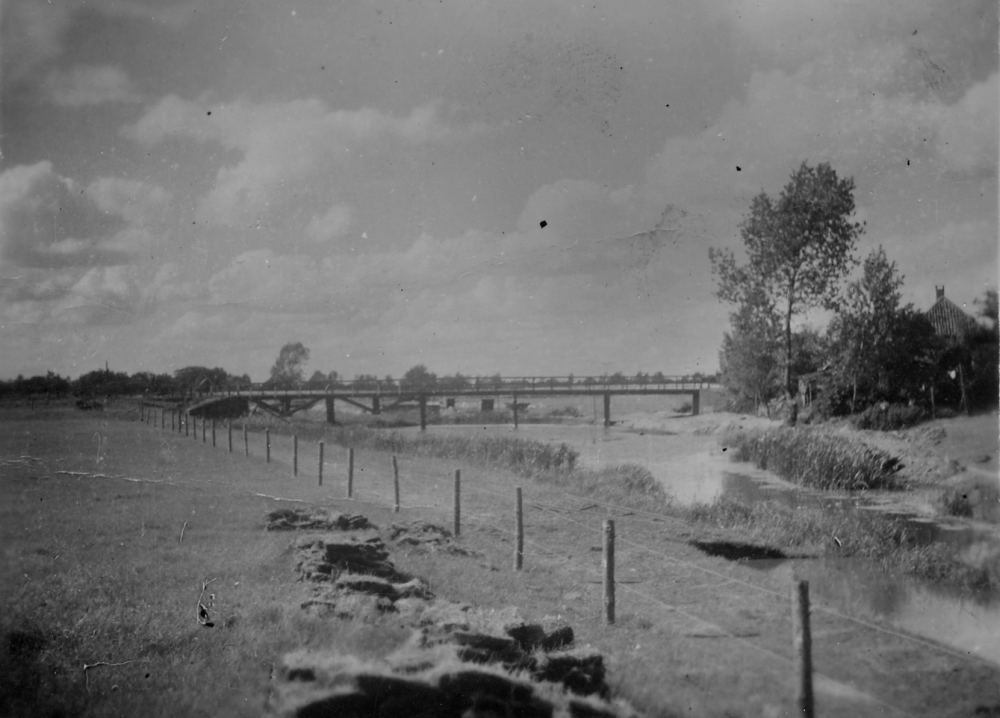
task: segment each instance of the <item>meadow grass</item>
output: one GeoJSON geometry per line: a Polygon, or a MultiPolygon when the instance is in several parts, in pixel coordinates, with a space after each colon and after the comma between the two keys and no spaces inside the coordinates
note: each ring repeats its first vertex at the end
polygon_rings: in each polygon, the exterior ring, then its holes
{"type": "Polygon", "coordinates": [[[720,444],[728,450],[733,461],[751,462],[760,469],[768,470],[789,481],[807,487],[827,490],[858,491],[878,489],[892,490],[906,488],[896,477],[899,461],[886,452],[874,448],[858,440],[806,427],[762,429],[728,429],[720,438],[720,444]]]}

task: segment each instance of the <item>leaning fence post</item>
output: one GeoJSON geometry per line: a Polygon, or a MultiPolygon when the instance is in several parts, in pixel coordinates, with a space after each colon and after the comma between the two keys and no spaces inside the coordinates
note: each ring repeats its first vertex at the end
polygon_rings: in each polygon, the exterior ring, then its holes
{"type": "Polygon", "coordinates": [[[322,487],[323,479],[324,449],[324,443],[321,439],[319,442],[319,450],[318,473],[318,485],[322,487]]]}
{"type": "Polygon", "coordinates": [[[457,537],[460,533],[460,496],[461,474],[460,469],[455,469],[454,476],[454,535],[457,537]]]}
{"type": "Polygon", "coordinates": [[[249,452],[248,433],[247,426],[245,422],[243,424],[243,436],[245,452],[245,456],[249,457],[249,452]]]}
{"type": "Polygon", "coordinates": [[[604,586],[603,603],[605,624],[613,624],[615,620],[615,594],[614,571],[614,520],[606,519],[603,525],[604,540],[602,565],[604,586]]]}
{"type": "Polygon", "coordinates": [[[349,499],[353,497],[353,485],[354,463],[354,449],[352,446],[348,451],[348,464],[347,497],[349,499]]]}
{"type": "Polygon", "coordinates": [[[514,570],[521,570],[523,562],[523,543],[524,539],[523,528],[522,491],[521,487],[516,487],[515,515],[515,539],[514,570]]]}
{"type": "Polygon", "coordinates": [[[808,581],[797,580],[793,586],[793,647],[796,669],[796,703],[798,715],[808,718],[814,718],[814,702],[812,672],[809,591],[808,581]]]}
{"type": "Polygon", "coordinates": [[[393,512],[398,513],[400,509],[400,495],[399,478],[398,463],[396,455],[392,455],[392,461],[394,480],[394,505],[393,512]]]}
{"type": "Polygon", "coordinates": [[[271,446],[270,441],[270,431],[268,427],[265,430],[266,456],[266,463],[270,463],[271,446]]]}

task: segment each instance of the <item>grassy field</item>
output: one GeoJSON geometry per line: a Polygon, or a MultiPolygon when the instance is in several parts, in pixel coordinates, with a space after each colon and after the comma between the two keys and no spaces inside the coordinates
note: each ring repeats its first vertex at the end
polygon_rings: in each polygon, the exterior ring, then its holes
{"type": "MultiPolygon", "coordinates": [[[[355,499],[345,500],[346,455],[343,447],[327,447],[323,486],[318,486],[316,445],[302,442],[299,476],[292,476],[289,437],[273,436],[272,463],[265,462],[261,435],[251,435],[251,457],[243,456],[240,434],[231,455],[223,432],[212,442],[132,421],[137,415],[124,405],[101,415],[13,410],[0,419],[0,536],[5,547],[0,572],[0,715],[259,715],[265,712],[273,666],[283,653],[301,645],[335,646],[364,658],[380,658],[409,636],[390,621],[367,624],[313,618],[299,609],[305,588],[294,579],[289,535],[263,531],[264,512],[300,502],[366,515],[378,526],[421,518],[450,526],[453,470],[461,467],[464,524],[460,541],[468,557],[401,551],[392,556],[399,569],[426,579],[436,594],[491,610],[514,606],[529,619],[558,614],[573,626],[579,643],[593,644],[608,656],[611,686],[649,715],[749,716],[790,714],[792,689],[789,586],[742,565],[706,556],[689,543],[732,536],[661,514],[609,507],[592,498],[576,498],[581,486],[539,482],[520,474],[433,457],[400,457],[403,511],[392,514],[391,455],[363,448],[355,454],[355,499]],[[606,516],[618,522],[619,621],[609,628],[600,619],[600,526],[606,516]],[[527,535],[524,572],[511,570],[513,487],[524,487],[527,535]],[[213,628],[198,624],[198,599],[211,600],[213,628]]],[[[977,707],[1000,705],[1000,668],[962,656],[955,651],[857,623],[818,607],[813,616],[821,716],[894,715],[888,704],[912,715],[970,715],[977,707]]]]}

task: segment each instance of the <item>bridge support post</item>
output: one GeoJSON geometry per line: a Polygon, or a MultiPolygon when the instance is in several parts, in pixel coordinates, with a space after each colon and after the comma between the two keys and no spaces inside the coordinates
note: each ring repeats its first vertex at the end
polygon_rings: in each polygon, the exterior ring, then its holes
{"type": "Polygon", "coordinates": [[[327,396],[325,400],[326,406],[326,417],[327,423],[334,425],[336,424],[335,417],[335,399],[331,396],[327,396]]]}
{"type": "Polygon", "coordinates": [[[422,431],[426,430],[426,407],[427,399],[425,395],[421,395],[419,398],[420,426],[421,430],[422,431]]]}
{"type": "Polygon", "coordinates": [[[514,428],[517,429],[518,427],[518,403],[517,405],[518,398],[516,392],[513,395],[513,418],[514,428]]]}
{"type": "Polygon", "coordinates": [[[604,426],[608,428],[611,424],[610,414],[611,396],[610,392],[606,392],[604,395],[604,426]]]}
{"type": "Polygon", "coordinates": [[[380,396],[372,396],[372,415],[380,415],[380,396]]]}
{"type": "Polygon", "coordinates": [[[700,411],[700,389],[692,392],[692,415],[695,416],[699,415],[700,411]]]}

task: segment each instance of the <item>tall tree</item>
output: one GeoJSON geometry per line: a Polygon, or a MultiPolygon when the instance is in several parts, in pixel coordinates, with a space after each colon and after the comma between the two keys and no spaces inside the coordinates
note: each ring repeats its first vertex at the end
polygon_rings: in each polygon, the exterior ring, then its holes
{"type": "Polygon", "coordinates": [[[270,380],[278,386],[286,386],[302,382],[304,378],[304,366],[309,358],[309,350],[300,342],[286,344],[282,347],[275,363],[270,372],[270,380]]]}
{"type": "Polygon", "coordinates": [[[735,397],[738,408],[753,406],[755,410],[762,404],[766,406],[780,386],[779,374],[780,324],[779,319],[765,293],[759,290],[749,292],[744,296],[737,310],[730,315],[732,331],[724,334],[723,344],[720,354],[720,366],[723,376],[722,382],[735,397]]]}
{"type": "Polygon", "coordinates": [[[865,404],[889,393],[892,382],[888,374],[893,368],[890,363],[898,339],[897,332],[900,317],[901,287],[904,279],[897,274],[895,263],[889,261],[881,245],[864,260],[862,277],[849,284],[841,310],[831,322],[828,332],[833,344],[837,358],[836,366],[842,382],[851,387],[851,412],[856,411],[860,391],[865,404]]]}
{"type": "Polygon", "coordinates": [[[776,201],[763,192],[752,200],[750,210],[739,227],[748,259],[747,264],[739,266],[730,250],[712,248],[709,252],[712,270],[718,281],[716,297],[741,306],[752,293],[763,293],[782,319],[784,387],[787,396],[794,394],[792,319],[814,308],[836,309],[838,303],[840,283],[856,263],[853,254],[857,239],[863,233],[863,224],[851,221],[855,210],[853,178],[840,179],[831,167],[824,163],[811,167],[804,163],[792,175],[776,201]]]}

